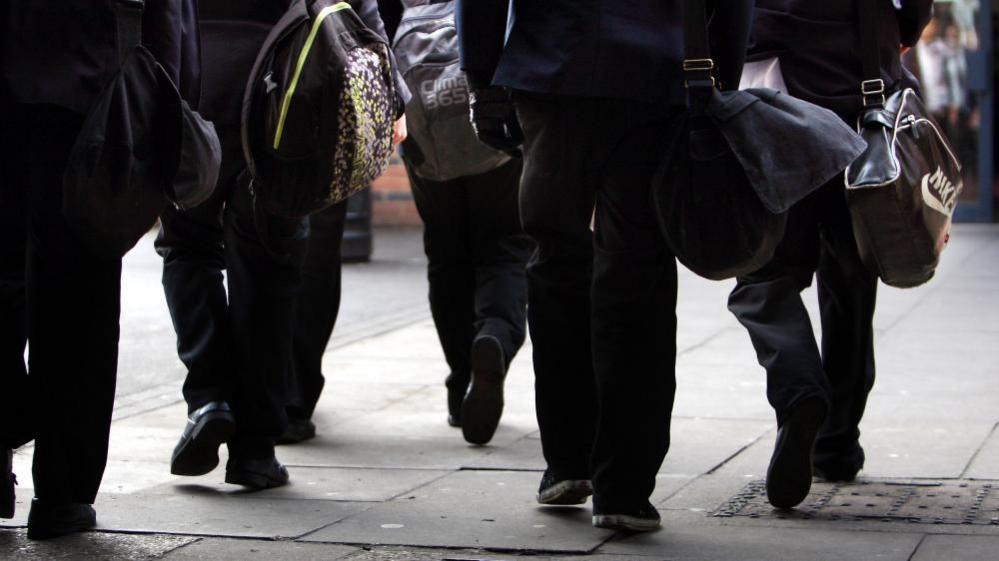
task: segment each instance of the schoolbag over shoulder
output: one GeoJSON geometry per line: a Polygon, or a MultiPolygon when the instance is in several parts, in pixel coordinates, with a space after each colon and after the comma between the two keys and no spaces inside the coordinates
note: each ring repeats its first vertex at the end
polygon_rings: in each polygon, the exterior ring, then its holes
{"type": "Polygon", "coordinates": [[[404,11],[393,42],[393,50],[406,83],[413,95],[406,107],[408,138],[401,146],[401,154],[418,176],[434,181],[444,181],[488,172],[506,163],[511,156],[486,146],[477,140],[469,118],[469,94],[467,80],[460,67],[453,1],[416,5],[411,0],[404,11]]]}
{"type": "Polygon", "coordinates": [[[288,217],[306,216],[338,203],[364,187],[384,171],[391,155],[397,93],[393,79],[394,65],[387,42],[366,27],[348,3],[332,0],[294,0],[266,39],[255,62],[244,95],[241,120],[243,149],[251,176],[250,188],[256,203],[270,214],[288,217]]]}

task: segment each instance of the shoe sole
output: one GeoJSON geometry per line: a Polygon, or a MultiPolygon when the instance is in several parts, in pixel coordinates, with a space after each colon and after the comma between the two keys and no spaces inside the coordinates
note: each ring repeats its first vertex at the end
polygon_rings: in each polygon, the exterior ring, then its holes
{"type": "Polygon", "coordinates": [[[499,423],[504,406],[503,389],[505,374],[505,366],[502,348],[498,340],[492,337],[484,337],[477,340],[473,345],[471,353],[471,361],[472,373],[470,385],[461,407],[461,426],[464,438],[467,442],[480,445],[488,443],[494,435],[499,423]]]}
{"type": "Polygon", "coordinates": [[[224,412],[217,412],[208,414],[198,422],[199,426],[195,428],[191,438],[187,441],[174,452],[171,463],[171,474],[183,476],[197,476],[207,474],[217,467],[219,463],[218,448],[230,439],[235,429],[235,424],[230,413],[224,412]]]}
{"type": "Polygon", "coordinates": [[[27,530],[27,538],[33,540],[41,540],[55,538],[92,529],[96,527],[96,516],[85,520],[78,520],[71,523],[57,524],[49,526],[33,526],[29,523],[27,530]]]}
{"type": "Polygon", "coordinates": [[[566,480],[553,485],[538,493],[536,499],[539,504],[546,505],[565,506],[580,505],[584,504],[593,492],[591,483],[587,480],[566,480]]]}
{"type": "Polygon", "coordinates": [[[767,472],[766,489],[768,500],[775,508],[789,509],[801,503],[808,495],[812,480],[812,453],[815,439],[826,417],[826,408],[824,403],[816,399],[810,399],[795,408],[791,418],[787,420],[787,431],[784,440],[777,442],[767,472]]]}
{"type": "Polygon", "coordinates": [[[277,480],[262,474],[245,472],[243,473],[233,473],[227,472],[225,478],[225,482],[229,484],[239,485],[257,490],[261,490],[280,487],[288,484],[288,479],[277,480]]]}
{"type": "Polygon", "coordinates": [[[661,521],[658,519],[653,520],[627,515],[594,515],[592,518],[592,523],[594,527],[619,531],[640,532],[648,532],[658,530],[661,526],[661,521]]]}

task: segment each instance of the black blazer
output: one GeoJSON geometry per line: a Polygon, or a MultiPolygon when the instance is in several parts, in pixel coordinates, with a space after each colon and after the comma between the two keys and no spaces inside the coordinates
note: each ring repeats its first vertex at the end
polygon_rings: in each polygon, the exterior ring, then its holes
{"type": "MultiPolygon", "coordinates": [[[[684,98],[681,65],[683,57],[681,0],[458,0],[458,23],[463,66],[475,86],[490,83],[538,93],[682,103],[684,98]]],[[[749,25],[751,0],[709,0],[709,6],[717,6],[711,26],[714,57],[720,66],[723,85],[737,86],[749,25]]]]}
{"type": "MultiPolygon", "coordinates": [[[[3,95],[15,102],[53,104],[84,113],[118,68],[113,0],[5,0],[0,7],[0,67],[3,95]]],[[[196,0],[146,0],[143,18],[143,41],[175,81],[184,97],[195,105],[199,97],[200,74],[196,0]]]]}
{"type": "Polygon", "coordinates": [[[880,8],[882,78],[890,89],[900,84],[916,85],[900,63],[900,47],[914,45],[931,16],[933,0],[902,0],[900,10],[895,9],[891,0],[756,0],[752,37],[749,49],[749,60],[779,57],[787,87],[790,94],[833,110],[849,121],[853,120],[862,108],[860,85],[863,79],[859,22],[856,10],[856,1],[877,1],[880,8]]]}

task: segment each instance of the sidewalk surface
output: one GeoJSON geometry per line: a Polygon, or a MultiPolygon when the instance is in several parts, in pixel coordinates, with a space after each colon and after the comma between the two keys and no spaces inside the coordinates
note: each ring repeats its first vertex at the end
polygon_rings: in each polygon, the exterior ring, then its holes
{"type": "MultiPolygon", "coordinates": [[[[535,417],[530,346],[511,365],[502,425],[489,446],[470,446],[445,421],[445,364],[423,299],[422,258],[400,268],[376,255],[373,264],[348,267],[344,301],[355,307],[408,295],[400,314],[386,320],[340,325],[324,362],[327,387],[315,417],[320,434],[313,442],[278,448],[278,457],[290,467],[291,486],[252,494],[223,483],[223,467],[202,478],[182,478],[169,475],[169,456],[185,422],[169,319],[140,310],[161,310],[163,297],[155,275],[138,273],[156,262],[140,255],[128,259],[119,395],[108,466],[97,505],[99,530],[37,544],[27,540],[23,528],[31,495],[30,446],[17,451],[14,468],[19,477],[17,517],[0,528],[0,559],[253,559],[445,560],[580,559],[605,560],[916,560],[979,561],[999,558],[999,226],[957,226],[937,278],[925,287],[906,291],[882,287],[876,321],[879,376],[861,429],[868,462],[858,485],[814,484],[812,495],[794,513],[775,513],[760,499],[760,487],[775,437],[773,413],[765,399],[764,379],[746,334],[724,307],[731,283],[712,283],[680,272],[678,385],[671,444],[653,500],[664,517],[662,531],[629,537],[591,527],[590,508],[541,508],[533,502],[543,467],[535,417]],[[121,387],[160,368],[170,383],[122,394],[121,387]],[[355,277],[372,273],[411,276],[360,290],[355,277]],[[144,357],[171,357],[165,366],[144,357]],[[423,308],[413,308],[415,292],[423,308]]],[[[392,236],[419,252],[418,230],[392,236]]],[[[815,292],[804,293],[815,320],[815,292]]]]}

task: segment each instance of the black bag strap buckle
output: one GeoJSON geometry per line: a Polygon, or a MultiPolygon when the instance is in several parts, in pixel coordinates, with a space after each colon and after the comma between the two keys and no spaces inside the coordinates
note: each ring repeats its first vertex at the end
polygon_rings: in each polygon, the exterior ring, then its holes
{"type": "Polygon", "coordinates": [[[881,79],[864,80],[861,85],[861,92],[863,96],[863,105],[865,108],[875,106],[883,106],[886,102],[885,92],[886,90],[884,81],[881,79]]]}
{"type": "Polygon", "coordinates": [[[715,63],[712,58],[699,58],[695,59],[685,59],[683,62],[683,70],[687,76],[685,80],[685,87],[689,88],[694,81],[697,86],[705,82],[709,82],[712,88],[716,86],[716,81],[714,75],[715,63]]]}

